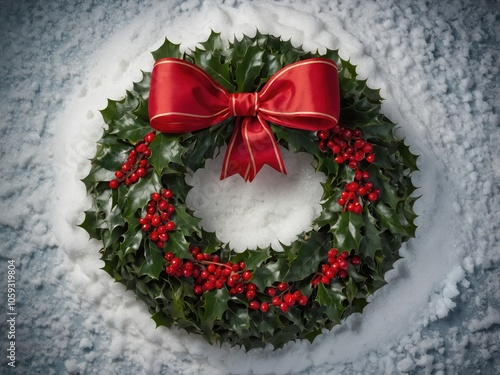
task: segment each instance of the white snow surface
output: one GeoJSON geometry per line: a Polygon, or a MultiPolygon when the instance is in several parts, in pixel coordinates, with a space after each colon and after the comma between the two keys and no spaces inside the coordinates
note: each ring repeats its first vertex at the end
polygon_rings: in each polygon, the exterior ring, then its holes
{"type": "MultiPolygon", "coordinates": [[[[8,367],[5,354],[9,346],[5,314],[0,326],[1,374],[281,374],[495,374],[500,365],[499,185],[500,180],[499,67],[500,3],[496,1],[413,2],[408,0],[357,1],[353,0],[281,1],[206,0],[117,2],[73,2],[62,0],[34,3],[0,0],[1,37],[0,158],[0,228],[2,312],[7,313],[7,259],[16,261],[16,368],[8,367]],[[283,349],[264,348],[246,353],[243,349],[209,345],[200,337],[176,329],[156,328],[144,304],[100,269],[99,244],[78,227],[91,203],[80,180],[88,173],[103,124],[98,110],[107,107],[107,98],[120,99],[145,70],[150,72],[153,60],[149,52],[158,48],[166,37],[188,49],[207,38],[212,28],[226,39],[259,32],[279,35],[308,50],[339,48],[341,56],[358,65],[358,73],[384,96],[383,113],[399,125],[397,133],[420,156],[414,181],[421,196],[414,209],[419,214],[417,236],[404,245],[394,269],[387,274],[388,285],[376,292],[362,314],[355,314],[313,341],[288,343],[283,349]]],[[[233,210],[251,211],[259,189],[254,189],[245,195],[231,194],[219,202],[219,218],[233,210]]],[[[275,194],[258,208],[259,217],[294,207],[286,194],[275,194]]],[[[300,213],[288,232],[278,235],[292,239],[309,225],[300,223],[300,213]]],[[[303,204],[313,213],[318,202],[311,184],[303,204]]],[[[288,175],[288,189],[300,188],[303,182],[288,175]]],[[[242,230],[235,238],[245,241],[253,234],[242,230]]],[[[211,168],[218,174],[216,162],[211,168]]]]}

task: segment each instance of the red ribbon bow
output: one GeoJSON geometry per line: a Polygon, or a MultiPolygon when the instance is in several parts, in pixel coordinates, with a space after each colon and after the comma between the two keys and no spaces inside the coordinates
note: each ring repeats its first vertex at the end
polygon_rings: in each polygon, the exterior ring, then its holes
{"type": "Polygon", "coordinates": [[[221,179],[238,173],[247,181],[252,181],[263,165],[267,164],[282,173],[286,173],[282,158],[276,141],[267,121],[280,125],[297,129],[316,131],[330,128],[337,124],[340,109],[337,67],[332,60],[321,58],[312,58],[291,64],[283,68],[270,78],[260,92],[244,93],[230,93],[199,67],[181,59],[167,58],[156,61],[153,68],[149,99],[150,124],[154,129],[168,133],[181,133],[194,131],[210,127],[232,116],[237,116],[236,124],[225,155],[221,179]]]}

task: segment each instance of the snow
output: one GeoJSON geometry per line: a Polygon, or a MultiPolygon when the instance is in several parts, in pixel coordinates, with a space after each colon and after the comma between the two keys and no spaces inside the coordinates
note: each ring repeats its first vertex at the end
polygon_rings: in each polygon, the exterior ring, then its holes
{"type": "MultiPolygon", "coordinates": [[[[500,365],[500,304],[499,185],[500,178],[499,67],[500,4],[496,1],[419,2],[387,0],[361,3],[353,0],[281,1],[205,0],[78,3],[62,0],[39,3],[0,1],[1,52],[0,147],[0,220],[2,312],[7,313],[7,259],[16,260],[16,368],[10,368],[4,355],[1,373],[60,374],[290,374],[430,374],[471,373],[495,374],[500,365]],[[358,73],[384,96],[383,113],[398,124],[398,133],[419,157],[420,172],[414,177],[421,197],[415,208],[419,215],[417,236],[402,247],[401,258],[387,276],[389,284],[375,293],[363,314],[355,314],[313,342],[294,342],[275,352],[268,348],[246,352],[238,348],[211,346],[201,338],[176,329],[156,328],[145,306],[100,269],[99,244],[77,227],[90,203],[80,179],[85,176],[103,127],[98,110],[105,108],[108,98],[117,99],[153,65],[150,52],[160,46],[165,36],[187,49],[206,39],[212,28],[227,39],[256,31],[277,34],[307,49],[340,48],[340,55],[358,65],[358,73]]],[[[243,201],[238,193],[226,200],[227,211],[253,209],[254,188],[243,201]]],[[[258,208],[262,214],[284,210],[286,197],[258,208]]],[[[306,228],[290,225],[289,240],[306,228]]],[[[305,181],[288,176],[291,190],[305,181]]],[[[9,340],[2,334],[0,347],[7,352],[9,340]]],[[[308,207],[313,210],[319,199],[311,194],[308,207]]],[[[7,333],[5,317],[0,330],[7,333]]]]}

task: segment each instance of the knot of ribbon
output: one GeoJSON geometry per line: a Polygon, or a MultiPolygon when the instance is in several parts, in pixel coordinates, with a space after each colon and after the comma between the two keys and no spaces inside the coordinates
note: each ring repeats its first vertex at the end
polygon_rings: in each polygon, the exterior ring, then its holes
{"type": "Polygon", "coordinates": [[[332,60],[321,58],[312,58],[288,65],[274,74],[259,92],[243,93],[230,93],[201,68],[184,60],[173,58],[165,58],[157,61],[153,67],[148,107],[151,127],[164,133],[184,133],[203,129],[217,124],[230,117],[236,116],[236,123],[224,159],[221,180],[234,174],[239,174],[247,181],[252,181],[261,168],[266,164],[282,173],[286,172],[279,148],[268,122],[291,128],[312,131],[329,129],[337,124],[340,110],[340,100],[337,67],[332,60]]]}

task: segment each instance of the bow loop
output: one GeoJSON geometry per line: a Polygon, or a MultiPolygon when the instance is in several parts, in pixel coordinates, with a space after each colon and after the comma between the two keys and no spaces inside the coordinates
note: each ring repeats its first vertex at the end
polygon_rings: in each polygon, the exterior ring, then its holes
{"type": "Polygon", "coordinates": [[[252,181],[260,169],[266,164],[281,172],[286,173],[276,140],[267,122],[296,129],[315,131],[331,128],[337,124],[340,111],[340,99],[336,64],[332,60],[321,58],[312,58],[288,65],[273,75],[259,93],[229,93],[201,68],[184,60],[172,58],[167,58],[156,61],[152,73],[148,108],[151,126],[157,130],[169,133],[177,133],[190,132],[210,127],[232,116],[238,117],[226,152],[221,179],[238,173],[247,181],[252,181]]]}

